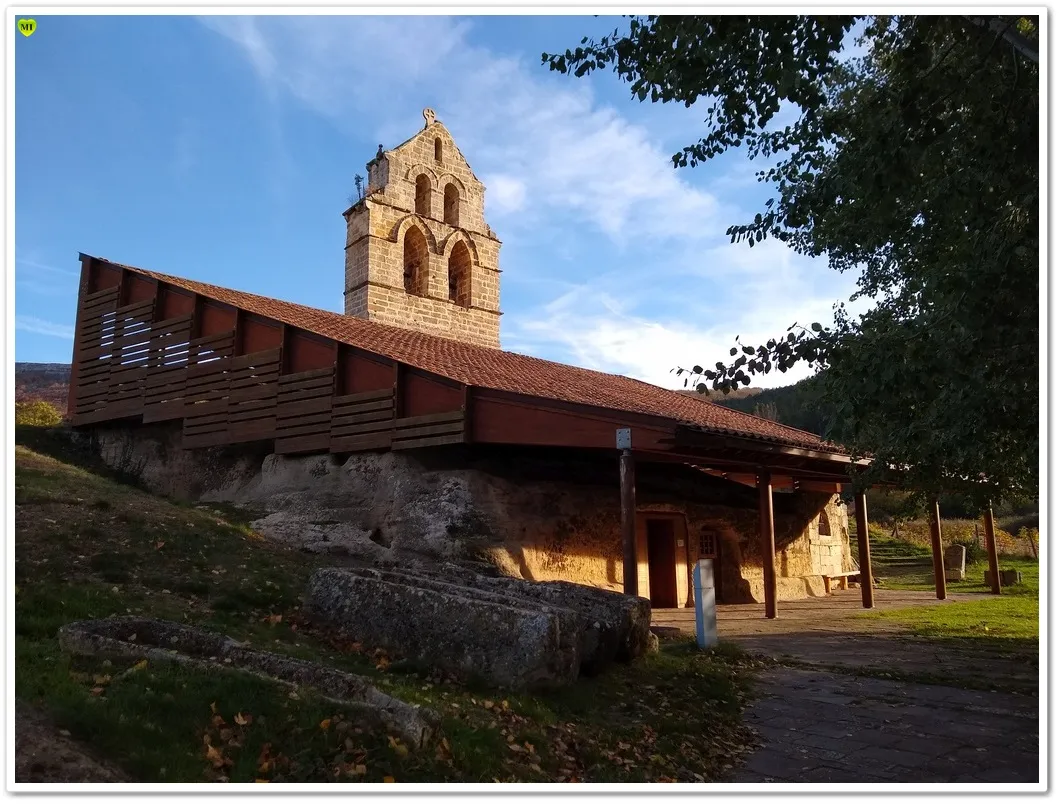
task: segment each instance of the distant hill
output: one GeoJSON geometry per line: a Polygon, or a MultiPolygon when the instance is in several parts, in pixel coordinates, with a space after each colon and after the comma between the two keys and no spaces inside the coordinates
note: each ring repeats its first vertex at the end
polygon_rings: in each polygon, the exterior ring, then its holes
{"type": "MultiPolygon", "coordinates": [[[[817,399],[813,389],[813,379],[809,378],[788,386],[765,389],[753,387],[741,388],[727,394],[710,390],[708,397],[717,404],[774,421],[822,436],[827,423],[827,412],[817,399]]],[[[696,391],[680,391],[687,394],[700,396],[696,391]]]]}
{"type": "Polygon", "coordinates": [[[44,400],[66,412],[70,374],[70,365],[58,363],[15,363],[15,402],[26,402],[38,400],[44,400]]]}

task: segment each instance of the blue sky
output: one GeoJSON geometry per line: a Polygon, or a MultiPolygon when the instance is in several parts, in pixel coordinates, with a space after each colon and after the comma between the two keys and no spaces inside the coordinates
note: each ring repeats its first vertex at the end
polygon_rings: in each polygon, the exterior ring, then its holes
{"type": "MultiPolygon", "coordinates": [[[[703,134],[704,110],[636,102],[612,72],[581,80],[548,72],[539,57],[613,29],[619,20],[588,17],[336,17],[38,16],[35,35],[16,38],[16,360],[67,362],[72,348],[79,252],[340,312],[342,308],[344,222],[340,213],[380,142],[391,148],[422,127],[421,108],[433,107],[487,188],[487,219],[502,241],[502,346],[508,349],[678,387],[672,367],[724,360],[736,334],[749,343],[781,333],[790,323],[829,319],[832,303],[851,294],[854,281],[772,243],[730,246],[725,228],[749,220],[768,196],[742,152],[693,169],[673,170],[669,156],[703,134]]],[[[764,376],[760,385],[788,384],[806,372],[764,376]]]]}

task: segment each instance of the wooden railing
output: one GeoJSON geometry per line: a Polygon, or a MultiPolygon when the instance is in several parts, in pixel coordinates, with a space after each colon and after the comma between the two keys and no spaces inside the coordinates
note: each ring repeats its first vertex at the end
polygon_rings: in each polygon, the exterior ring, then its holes
{"type": "Polygon", "coordinates": [[[109,288],[83,297],[76,340],[77,373],[72,385],[74,426],[120,421],[129,424],[181,420],[183,448],[196,448],[272,440],[276,453],[347,452],[387,449],[408,449],[466,441],[465,409],[398,418],[394,386],[358,393],[337,395],[336,366],[283,374],[284,359],[282,347],[238,355],[236,329],[193,338],[194,315],[190,314],[154,322],[156,306],[151,299],[117,308],[118,288],[109,288]]]}

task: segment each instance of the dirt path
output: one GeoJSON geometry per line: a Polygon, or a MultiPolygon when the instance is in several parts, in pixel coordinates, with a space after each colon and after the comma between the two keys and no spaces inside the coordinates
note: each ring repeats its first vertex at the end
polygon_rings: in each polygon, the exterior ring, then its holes
{"type": "MultiPolygon", "coordinates": [[[[910,638],[890,624],[862,618],[858,590],[848,590],[830,598],[782,603],[778,620],[765,620],[760,606],[719,606],[719,636],[755,653],[765,654],[781,663],[759,676],[758,695],[746,711],[746,723],[757,731],[765,743],[729,781],[749,783],[770,782],[939,782],[1037,783],[1039,779],[1038,661],[986,651],[958,649],[927,640],[910,638]],[[1029,695],[993,690],[990,686],[1021,689],[1029,695]],[[883,672],[898,678],[875,678],[883,672]]],[[[950,603],[936,601],[932,593],[884,591],[876,594],[877,609],[950,603]]],[[[694,614],[689,609],[653,612],[653,625],[694,633],[694,614]]]]}

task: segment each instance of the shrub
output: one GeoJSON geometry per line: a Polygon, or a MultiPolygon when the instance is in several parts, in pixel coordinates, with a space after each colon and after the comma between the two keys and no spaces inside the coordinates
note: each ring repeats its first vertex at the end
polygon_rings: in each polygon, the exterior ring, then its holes
{"type": "Polygon", "coordinates": [[[43,400],[36,400],[27,402],[16,402],[15,421],[16,425],[43,427],[53,427],[59,425],[63,419],[63,415],[55,405],[43,400]]]}

